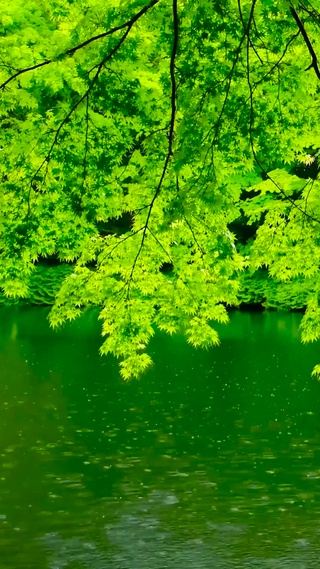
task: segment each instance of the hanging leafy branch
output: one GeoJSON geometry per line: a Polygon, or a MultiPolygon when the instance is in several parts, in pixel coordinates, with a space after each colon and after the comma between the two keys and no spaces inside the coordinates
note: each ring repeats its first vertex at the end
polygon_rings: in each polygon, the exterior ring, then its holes
{"type": "Polygon", "coordinates": [[[104,338],[100,353],[117,356],[124,379],[137,376],[152,363],[145,350],[156,328],[172,333],[184,333],[193,346],[213,347],[219,340],[213,322],[228,322],[227,306],[239,304],[244,273],[248,282],[257,269],[268,271],[275,288],[283,281],[291,288],[294,306],[298,280],[309,296],[305,301],[308,308],[302,329],[305,339],[318,338],[316,298],[319,292],[319,183],[317,176],[320,143],[319,30],[320,3],[257,0],[228,0],[223,6],[210,0],[145,1],[141,0],[86,0],[86,4],[47,0],[36,10],[33,0],[12,0],[3,10],[0,20],[0,144],[1,152],[0,175],[0,288],[7,297],[28,297],[31,275],[44,260],[70,264],[71,269],[59,290],[49,318],[53,327],[75,318],[88,307],[99,306],[104,338]],[[312,67],[316,73],[304,73],[312,67]]]}
{"type": "Polygon", "coordinates": [[[167,172],[170,160],[173,155],[173,145],[176,110],[176,101],[177,91],[175,73],[175,62],[177,54],[178,45],[179,27],[178,17],[177,0],[173,0],[172,4],[173,22],[173,43],[170,61],[171,94],[171,116],[168,137],[168,149],[160,179],[155,192],[153,196],[148,209],[144,228],[142,234],[141,242],[134,260],[129,277],[128,285],[130,286],[134,271],[143,247],[146,236],[153,207],[155,202],[161,191],[163,181],[167,172]]]}

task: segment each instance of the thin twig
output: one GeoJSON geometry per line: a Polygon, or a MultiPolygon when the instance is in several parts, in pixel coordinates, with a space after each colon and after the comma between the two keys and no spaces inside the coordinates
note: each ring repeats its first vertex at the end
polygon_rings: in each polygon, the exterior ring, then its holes
{"type": "Polygon", "coordinates": [[[65,52],[61,54],[58,58],[54,58],[48,59],[42,62],[26,68],[19,70],[13,75],[0,85],[0,90],[3,90],[8,84],[19,76],[30,71],[38,69],[42,67],[50,64],[55,61],[62,59],[67,56],[72,56],[77,51],[85,47],[91,43],[98,40],[106,37],[116,32],[126,28],[131,28],[134,23],[151,8],[161,0],[152,0],[149,4],[145,6],[136,14],[129,20],[124,23],[98,35],[92,37],[78,45],[71,48],[65,52]]]}
{"type": "Polygon", "coordinates": [[[285,198],[290,202],[292,206],[296,208],[308,218],[313,221],[320,224],[319,220],[308,214],[289,196],[286,193],[276,181],[266,172],[257,155],[256,151],[254,147],[253,132],[254,115],[253,102],[253,86],[251,82],[250,67],[250,60],[249,43],[247,40],[247,81],[249,89],[250,109],[249,134],[250,141],[250,145],[253,155],[255,161],[261,170],[262,174],[273,183],[285,198]]]}

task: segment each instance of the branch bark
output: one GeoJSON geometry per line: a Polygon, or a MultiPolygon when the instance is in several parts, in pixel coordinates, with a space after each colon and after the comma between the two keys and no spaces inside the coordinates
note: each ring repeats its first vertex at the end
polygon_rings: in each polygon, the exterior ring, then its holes
{"type": "Polygon", "coordinates": [[[290,7],[291,14],[295,20],[298,27],[301,33],[312,59],[310,66],[304,71],[310,70],[309,69],[313,68],[319,80],[320,80],[320,74],[319,65],[317,57],[307,33],[304,25],[295,9],[292,7],[290,7]]]}

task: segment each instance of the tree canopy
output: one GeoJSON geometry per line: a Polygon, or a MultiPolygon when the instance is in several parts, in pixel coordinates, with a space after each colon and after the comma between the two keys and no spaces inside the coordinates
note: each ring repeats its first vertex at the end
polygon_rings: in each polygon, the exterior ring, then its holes
{"type": "Polygon", "coordinates": [[[251,279],[259,268],[267,269],[275,284],[287,283],[292,298],[304,291],[306,311],[301,324],[303,342],[320,338],[319,273],[320,251],[320,213],[318,167],[320,140],[320,0],[291,0],[151,0],[14,0],[2,3],[0,18],[0,177],[0,286],[6,296],[27,297],[33,271],[44,258],[54,258],[73,266],[58,292],[49,318],[53,327],[75,318],[86,308],[99,305],[103,334],[102,354],[111,353],[119,358],[123,378],[137,376],[152,363],[145,349],[156,328],[171,334],[182,331],[193,346],[209,347],[220,342],[213,322],[228,322],[227,307],[239,304],[242,273],[251,279]],[[240,238],[246,226],[247,238],[240,238]]]}

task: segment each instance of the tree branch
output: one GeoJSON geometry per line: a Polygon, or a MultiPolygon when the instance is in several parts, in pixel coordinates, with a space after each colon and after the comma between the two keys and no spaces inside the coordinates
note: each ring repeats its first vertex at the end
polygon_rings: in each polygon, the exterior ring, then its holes
{"type": "Polygon", "coordinates": [[[87,96],[86,101],[86,117],[85,138],[85,144],[83,162],[83,178],[81,190],[81,200],[83,196],[84,195],[86,182],[88,161],[87,159],[88,155],[88,145],[89,123],[89,96],[87,96]]]}
{"type": "Polygon", "coordinates": [[[175,60],[176,60],[178,44],[179,30],[178,12],[177,5],[178,0],[172,0],[173,28],[173,43],[170,61],[171,93],[171,116],[168,137],[168,150],[167,154],[160,179],[150,204],[149,207],[143,232],[140,245],[133,263],[128,282],[128,296],[129,294],[130,286],[135,268],[144,244],[153,207],[156,200],[161,190],[164,178],[166,174],[170,160],[173,154],[173,145],[176,109],[176,95],[175,60]]]}
{"type": "Polygon", "coordinates": [[[170,255],[166,250],[162,244],[159,240],[154,234],[151,230],[149,226],[148,229],[148,230],[150,234],[151,234],[154,239],[162,249],[169,259],[170,263],[174,264],[173,263],[173,261],[170,255]]]}
{"type": "MultiPolygon", "coordinates": [[[[253,132],[254,115],[253,100],[253,93],[254,89],[251,82],[250,69],[250,57],[249,42],[247,39],[247,81],[249,90],[250,110],[249,133],[250,145],[254,159],[256,163],[259,167],[263,175],[273,183],[274,185],[291,205],[297,209],[306,217],[315,222],[320,224],[320,221],[307,213],[289,196],[286,193],[280,185],[267,173],[259,159],[256,151],[254,147],[253,132]]],[[[253,16],[253,11],[251,13],[253,16]]]]}
{"type": "Polygon", "coordinates": [[[205,256],[205,252],[202,247],[199,243],[194,232],[193,228],[184,213],[183,216],[183,218],[190,231],[190,232],[197,247],[200,252],[201,258],[203,263],[203,257],[205,256]]]}
{"type": "Polygon", "coordinates": [[[100,63],[96,72],[88,88],[84,94],[77,100],[62,121],[56,131],[55,136],[52,143],[46,156],[34,174],[31,180],[32,181],[37,174],[38,174],[45,163],[49,161],[53,150],[57,142],[60,133],[63,127],[76,109],[89,95],[91,91],[95,85],[99,77],[101,71],[104,65],[120,48],[122,44],[125,40],[130,31],[131,27],[130,25],[119,41],[114,47],[104,58],[100,63]]]}
{"type": "Polygon", "coordinates": [[[278,69],[281,62],[284,58],[289,47],[294,40],[299,36],[300,32],[300,30],[295,34],[293,35],[287,43],[282,54],[276,63],[275,62],[266,74],[265,72],[265,75],[255,82],[253,86],[253,90],[255,90],[257,86],[261,83],[271,74],[272,74],[277,67],[278,69]]]}
{"type": "Polygon", "coordinates": [[[250,44],[261,64],[264,65],[264,63],[256,49],[256,48],[251,39],[250,34],[250,26],[245,26],[245,22],[243,16],[241,4],[240,0],[238,0],[238,9],[240,18],[244,32],[247,37],[250,44]]]}
{"type": "Polygon", "coordinates": [[[290,7],[291,14],[295,20],[298,27],[303,37],[305,43],[307,47],[312,59],[312,63],[310,65],[305,71],[309,70],[309,69],[313,68],[319,80],[320,78],[320,73],[318,61],[317,56],[314,50],[305,28],[304,25],[296,11],[293,7],[290,7]]]}
{"type": "MultiPolygon", "coordinates": [[[[62,54],[60,55],[58,59],[62,59],[65,57],[74,55],[75,52],[85,47],[91,43],[98,40],[108,36],[122,29],[126,28],[130,29],[137,20],[142,16],[151,8],[161,0],[152,0],[149,4],[145,6],[135,15],[131,19],[124,23],[98,35],[92,37],[78,45],[71,48],[62,54]]],[[[23,74],[37,69],[50,64],[57,60],[53,58],[52,59],[48,59],[42,62],[26,68],[19,70],[0,85],[0,90],[3,90],[8,84],[19,76],[23,74]]]]}

